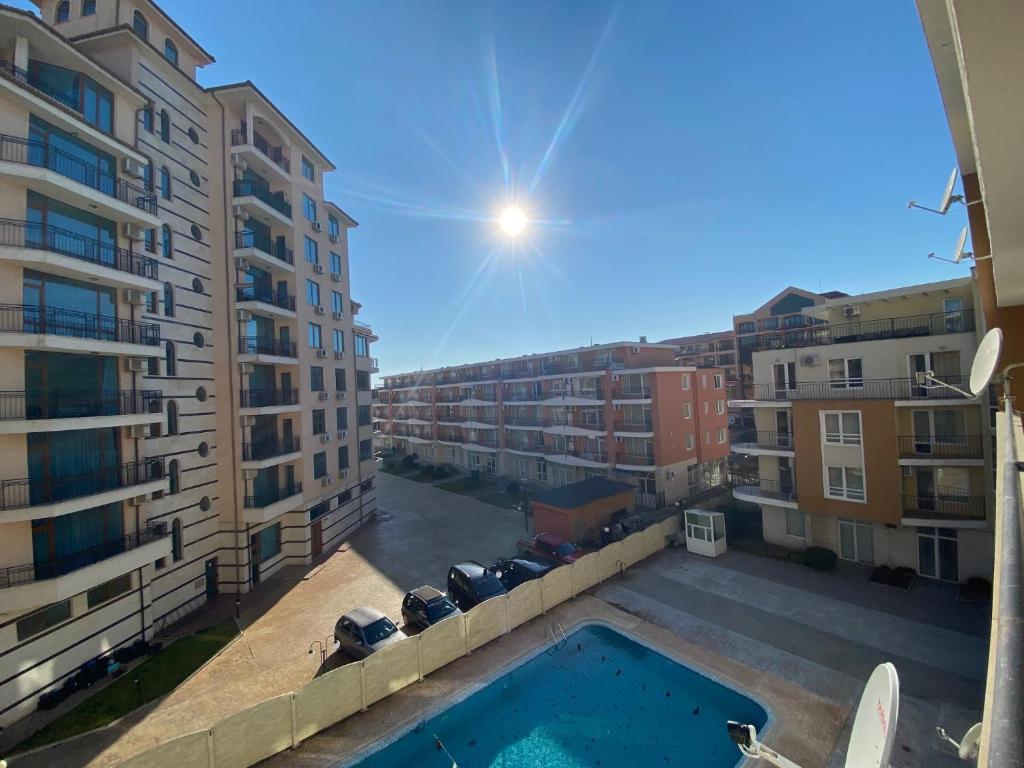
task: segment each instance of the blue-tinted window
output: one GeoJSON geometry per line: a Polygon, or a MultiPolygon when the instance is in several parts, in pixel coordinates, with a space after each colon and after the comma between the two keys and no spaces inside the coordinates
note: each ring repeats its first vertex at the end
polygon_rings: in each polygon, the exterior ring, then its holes
{"type": "Polygon", "coordinates": [[[331,291],[331,303],[332,313],[340,315],[343,313],[343,298],[342,294],[336,291],[331,291]]]}
{"type": "Polygon", "coordinates": [[[322,452],[314,453],[313,462],[314,478],[320,478],[326,475],[327,469],[326,452],[322,452]]]}
{"type": "Polygon", "coordinates": [[[340,275],[342,272],[342,261],[340,255],[332,251],[330,254],[330,270],[332,274],[340,275]]]}
{"type": "Polygon", "coordinates": [[[349,458],[349,454],[348,445],[338,447],[338,466],[339,470],[348,469],[350,465],[349,458]]]}
{"type": "Polygon", "coordinates": [[[311,181],[315,181],[315,169],[312,163],[304,156],[301,159],[303,177],[311,181]]]}
{"type": "Polygon", "coordinates": [[[316,204],[314,200],[307,195],[303,193],[303,210],[305,218],[310,221],[316,221],[317,217],[316,204]]]}
{"type": "Polygon", "coordinates": [[[82,9],[81,16],[90,16],[95,14],[96,10],[96,0],[82,0],[82,9]]]}
{"type": "Polygon", "coordinates": [[[344,352],[344,337],[342,329],[333,329],[333,350],[336,352],[344,352]]]}
{"type": "Polygon", "coordinates": [[[311,348],[322,348],[321,325],[310,322],[308,324],[308,346],[311,348]]]}
{"type": "Polygon", "coordinates": [[[306,295],[307,303],[312,306],[320,306],[320,289],[319,284],[312,280],[307,279],[306,284],[306,295]]]}
{"type": "Polygon", "coordinates": [[[312,264],[319,264],[318,247],[317,242],[309,237],[307,235],[304,240],[305,250],[306,261],[312,264]]]}
{"type": "Polygon", "coordinates": [[[335,237],[340,237],[340,227],[338,219],[332,214],[329,214],[328,220],[329,228],[328,226],[329,234],[335,237]]]}
{"type": "Polygon", "coordinates": [[[139,11],[135,11],[133,15],[132,29],[138,36],[144,40],[148,40],[148,34],[149,30],[148,23],[144,16],[139,11]]]}
{"type": "Polygon", "coordinates": [[[160,175],[160,193],[162,198],[166,200],[171,200],[171,175],[169,169],[165,166],[161,168],[160,175]]]}
{"type": "Polygon", "coordinates": [[[166,258],[170,259],[173,258],[173,247],[171,229],[167,224],[163,224],[161,229],[162,231],[162,255],[166,258]]]}
{"type": "Polygon", "coordinates": [[[281,549],[281,527],[279,522],[259,532],[256,536],[258,540],[258,550],[259,562],[264,562],[274,557],[280,553],[281,549]]]}
{"type": "Polygon", "coordinates": [[[57,24],[68,21],[70,17],[70,2],[67,0],[62,0],[57,7],[55,20],[57,24]]]}
{"type": "Polygon", "coordinates": [[[177,66],[179,60],[177,47],[169,38],[165,39],[164,48],[164,57],[175,66],[177,66]]]}
{"type": "Polygon", "coordinates": [[[358,334],[353,334],[354,338],[354,351],[357,356],[369,356],[369,343],[365,336],[358,334]]]}

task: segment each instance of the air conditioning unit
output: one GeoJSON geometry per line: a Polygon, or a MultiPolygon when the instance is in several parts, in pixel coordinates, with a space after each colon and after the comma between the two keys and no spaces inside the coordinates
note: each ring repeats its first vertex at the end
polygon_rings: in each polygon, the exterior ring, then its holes
{"type": "Polygon", "coordinates": [[[334,358],[338,360],[340,360],[344,358],[344,353],[340,351],[335,351],[334,354],[334,358]]]}
{"type": "Polygon", "coordinates": [[[322,484],[324,487],[331,486],[333,483],[333,478],[329,477],[330,476],[326,476],[322,478],[322,484]]]}
{"type": "Polygon", "coordinates": [[[240,272],[249,272],[249,262],[244,259],[240,256],[236,256],[235,259],[235,268],[240,272]]]}
{"type": "Polygon", "coordinates": [[[256,416],[245,415],[239,417],[240,425],[242,428],[255,426],[256,422],[256,416]]]}
{"type": "Polygon", "coordinates": [[[321,275],[325,273],[325,269],[323,265],[319,263],[314,265],[314,269],[315,273],[321,275]]]}
{"type": "Polygon", "coordinates": [[[325,400],[329,399],[329,393],[325,391],[321,391],[320,393],[319,391],[319,399],[321,400],[325,400]]]}
{"type": "Polygon", "coordinates": [[[332,312],[332,318],[336,320],[340,320],[343,318],[343,314],[340,312],[332,312]]]}
{"type": "Polygon", "coordinates": [[[123,157],[121,167],[124,174],[137,178],[143,178],[145,173],[145,164],[133,158],[127,157],[123,157]]]}
{"type": "Polygon", "coordinates": [[[336,400],[344,400],[346,397],[346,392],[344,391],[336,391],[335,396],[336,400]]]}
{"type": "Polygon", "coordinates": [[[136,224],[130,223],[124,223],[122,226],[122,233],[126,238],[137,241],[142,241],[145,237],[145,228],[136,224]]]}
{"type": "Polygon", "coordinates": [[[317,352],[317,357],[320,358],[326,358],[327,356],[327,350],[323,349],[318,349],[317,352]]]}
{"type": "Polygon", "coordinates": [[[347,478],[348,474],[348,470],[339,470],[338,475],[338,479],[343,480],[347,478]]]}
{"type": "Polygon", "coordinates": [[[133,357],[125,358],[125,371],[133,373],[141,373],[146,371],[148,367],[148,363],[145,358],[133,357]]]}
{"type": "Polygon", "coordinates": [[[243,322],[247,322],[252,320],[252,315],[250,311],[242,309],[236,309],[236,317],[238,321],[243,322]]]}
{"type": "Polygon", "coordinates": [[[339,440],[343,440],[347,439],[347,432],[346,430],[342,430],[337,433],[337,436],[339,440]]]}
{"type": "Polygon", "coordinates": [[[342,278],[341,279],[341,274],[336,272],[331,272],[330,276],[332,281],[335,282],[340,282],[342,278]]]}
{"type": "Polygon", "coordinates": [[[817,355],[811,354],[801,356],[800,361],[801,365],[807,367],[814,366],[818,365],[819,359],[817,355]]]}
{"type": "Polygon", "coordinates": [[[313,231],[318,233],[322,231],[322,224],[317,220],[312,220],[311,224],[313,231]]]}
{"type": "Polygon", "coordinates": [[[254,365],[249,362],[239,362],[239,370],[240,374],[247,375],[254,373],[254,365]]]}
{"type": "Polygon", "coordinates": [[[257,478],[260,470],[252,469],[244,469],[243,472],[243,480],[251,481],[257,478]]]}
{"type": "Polygon", "coordinates": [[[136,289],[125,289],[124,293],[125,299],[129,304],[138,305],[143,305],[146,300],[146,295],[143,291],[136,289]]]}
{"type": "Polygon", "coordinates": [[[320,442],[324,444],[329,443],[331,439],[329,434],[324,433],[320,437],[320,442]]]}
{"type": "Polygon", "coordinates": [[[338,243],[340,239],[339,235],[336,233],[332,233],[329,235],[329,239],[331,243],[338,243]]]}
{"type": "Polygon", "coordinates": [[[315,314],[320,315],[324,315],[325,313],[325,308],[321,305],[316,305],[315,304],[314,309],[315,314]]]}
{"type": "Polygon", "coordinates": [[[150,433],[149,425],[139,424],[141,425],[131,425],[126,428],[127,433],[130,438],[140,439],[148,437],[150,433]]]}
{"type": "Polygon", "coordinates": [[[853,317],[860,315],[861,311],[861,307],[854,305],[849,305],[843,307],[843,316],[848,318],[853,317]]]}

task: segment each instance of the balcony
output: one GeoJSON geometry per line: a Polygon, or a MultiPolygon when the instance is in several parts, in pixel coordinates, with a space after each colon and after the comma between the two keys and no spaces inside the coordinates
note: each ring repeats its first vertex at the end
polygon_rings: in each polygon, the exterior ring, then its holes
{"type": "Polygon", "coordinates": [[[952,527],[963,527],[982,528],[987,526],[984,496],[950,495],[931,496],[903,495],[902,500],[902,522],[906,525],[932,525],[952,527]]]}
{"type": "Polygon", "coordinates": [[[623,421],[614,423],[614,431],[626,433],[653,433],[653,421],[650,419],[639,421],[623,421]]]}
{"type": "Polygon", "coordinates": [[[88,313],[29,305],[0,304],[0,346],[74,352],[151,357],[157,354],[155,348],[161,344],[160,326],[155,323],[143,323],[88,313]]]}
{"type": "Polygon", "coordinates": [[[375,373],[379,372],[379,361],[377,357],[368,357],[369,363],[368,369],[371,373],[375,373]]]}
{"type": "MultiPolygon", "coordinates": [[[[754,401],[877,399],[916,401],[941,400],[955,400],[970,401],[967,397],[953,390],[944,387],[934,386],[923,387],[913,378],[892,378],[888,379],[854,379],[839,381],[795,382],[785,386],[770,384],[753,384],[754,401]]],[[[936,378],[966,391],[969,386],[969,375],[947,375],[939,374],[936,378]]]]}
{"type": "Polygon", "coordinates": [[[543,419],[542,422],[546,433],[553,434],[581,434],[591,432],[605,432],[604,419],[599,417],[584,420],[579,418],[559,419],[543,419]]]}
{"type": "Polygon", "coordinates": [[[171,540],[166,524],[149,522],[142,530],[63,557],[39,561],[23,565],[0,568],[0,589],[5,607],[10,610],[26,610],[64,600],[171,554],[171,540]]]}
{"type": "Polygon", "coordinates": [[[603,389],[597,387],[585,389],[573,388],[561,390],[547,390],[538,399],[549,405],[591,405],[600,404],[604,399],[603,389]]]}
{"type": "Polygon", "coordinates": [[[934,460],[934,463],[943,463],[949,460],[977,460],[980,465],[983,455],[983,438],[979,435],[928,435],[924,436],[898,436],[900,459],[913,459],[934,460]]]}
{"type": "Polygon", "coordinates": [[[286,340],[253,336],[239,337],[239,355],[255,356],[257,362],[293,364],[297,357],[297,347],[296,342],[286,340]]]}
{"type": "Polygon", "coordinates": [[[284,246],[283,242],[273,240],[269,237],[249,231],[236,231],[234,244],[237,256],[256,262],[262,268],[275,273],[281,273],[294,272],[294,255],[292,250],[284,246]]]}
{"type": "Polygon", "coordinates": [[[162,392],[155,390],[116,390],[92,392],[80,391],[0,391],[0,434],[14,434],[123,426],[150,423],[164,419],[161,412],[162,392]]]}
{"type": "Polygon", "coordinates": [[[298,389],[292,389],[246,389],[240,390],[240,408],[245,409],[282,408],[299,407],[298,389]]]}
{"type": "Polygon", "coordinates": [[[261,468],[286,461],[288,456],[301,452],[299,436],[280,437],[275,436],[255,442],[242,442],[242,462],[261,465],[256,467],[251,466],[246,468],[261,468]]]}
{"type": "Polygon", "coordinates": [[[266,224],[279,224],[290,227],[292,218],[292,206],[285,200],[283,192],[272,192],[269,187],[261,183],[248,180],[233,180],[233,204],[240,205],[249,209],[256,219],[266,224]]]}
{"type": "Polygon", "coordinates": [[[144,189],[97,167],[76,156],[43,142],[0,134],[0,174],[21,178],[27,186],[37,192],[66,202],[86,210],[96,210],[99,214],[118,221],[125,221],[149,228],[160,226],[156,196],[151,190],[144,189]]]}
{"type": "Polygon", "coordinates": [[[259,153],[260,165],[266,168],[270,168],[286,177],[290,175],[290,160],[286,155],[283,147],[271,145],[269,141],[254,129],[251,134],[253,140],[249,140],[249,131],[245,128],[231,130],[230,138],[232,147],[244,150],[251,148],[259,153]]]}
{"type": "Polygon", "coordinates": [[[797,491],[795,483],[752,477],[733,476],[731,479],[733,484],[733,494],[736,499],[753,503],[796,509],[797,491]]]}
{"type": "Polygon", "coordinates": [[[632,387],[624,387],[618,388],[614,391],[613,398],[616,400],[651,399],[651,387],[647,386],[634,386],[632,387]]]}
{"type": "Polygon", "coordinates": [[[506,414],[504,420],[505,426],[512,428],[543,428],[548,420],[535,415],[525,416],[520,416],[512,414],[506,414]]]}
{"type": "Polygon", "coordinates": [[[62,515],[167,489],[163,458],[147,458],[83,473],[4,480],[0,481],[0,522],[9,522],[62,515]]]}
{"type": "Polygon", "coordinates": [[[274,316],[295,317],[295,297],[281,291],[276,291],[267,286],[251,284],[236,285],[236,302],[240,305],[251,305],[238,307],[258,312],[264,312],[274,316]]]}
{"type": "Polygon", "coordinates": [[[78,279],[98,280],[121,287],[151,291],[162,290],[159,281],[159,266],[157,260],[119,248],[116,244],[103,242],[60,228],[22,220],[0,219],[0,259],[18,263],[31,268],[43,268],[48,272],[78,279]]]}
{"type": "Polygon", "coordinates": [[[774,431],[746,430],[739,433],[732,441],[731,450],[735,453],[757,455],[794,456],[794,439],[792,433],[781,433],[774,431]]]}
{"type": "Polygon", "coordinates": [[[617,466],[640,467],[652,468],[657,466],[653,451],[638,454],[632,453],[616,453],[616,462],[617,466]]]}
{"type": "Polygon", "coordinates": [[[289,511],[302,503],[302,482],[294,482],[279,487],[245,496],[243,500],[243,517],[246,522],[256,524],[267,522],[289,511]]]}
{"type": "Polygon", "coordinates": [[[607,451],[568,446],[546,445],[543,451],[549,460],[570,465],[580,466],[607,467],[609,460],[607,451]]]}
{"type": "Polygon", "coordinates": [[[758,335],[754,350],[793,348],[834,344],[940,335],[953,333],[974,332],[975,326],[973,310],[958,310],[958,311],[826,325],[821,325],[804,328],[783,330],[758,335]]]}

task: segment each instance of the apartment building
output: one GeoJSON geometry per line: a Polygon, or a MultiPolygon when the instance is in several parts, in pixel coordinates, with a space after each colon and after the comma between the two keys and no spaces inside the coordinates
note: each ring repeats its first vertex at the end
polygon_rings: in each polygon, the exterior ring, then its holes
{"type": "Polygon", "coordinates": [[[676,345],[621,342],[386,377],[377,394],[376,414],[383,444],[405,454],[417,454],[420,460],[555,487],[593,476],[610,476],[630,481],[638,488],[638,502],[647,506],[660,506],[722,481],[728,451],[725,377],[721,368],[697,369],[676,364],[676,345]]]}
{"type": "Polygon", "coordinates": [[[817,302],[804,310],[809,321],[804,329],[790,333],[786,347],[753,350],[753,397],[737,404],[754,410],[756,430],[734,441],[733,452],[757,456],[758,475],[734,478],[734,497],[760,506],[765,541],[790,547],[825,546],[849,561],[912,567],[923,576],[951,581],[990,574],[993,556],[992,443],[987,399],[963,395],[981,329],[971,277],[817,302]],[[956,389],[925,384],[918,374],[927,371],[956,389]]]}
{"type": "Polygon", "coordinates": [[[374,510],[370,419],[371,328],[357,321],[349,284],[347,233],[356,223],[324,196],[322,174],[334,166],[251,82],[205,90],[195,80],[196,69],[212,64],[213,57],[150,0],[42,1],[37,16],[0,5],[0,254],[4,272],[0,348],[7,385],[0,396],[0,442],[4,443],[0,508],[0,653],[11,672],[0,680],[0,726],[32,709],[40,692],[60,684],[88,660],[153,633],[201,607],[218,591],[243,592],[284,565],[308,563],[374,510]],[[316,299],[311,282],[324,292],[322,302],[294,302],[299,289],[316,299]],[[302,201],[302,213],[290,216],[290,201],[302,201]]]}
{"type": "Polygon", "coordinates": [[[734,330],[728,330],[662,340],[660,344],[669,344],[677,347],[677,362],[682,365],[700,368],[721,368],[726,377],[727,387],[730,391],[730,396],[739,396],[731,390],[738,381],[737,353],[736,336],[734,330]]]}

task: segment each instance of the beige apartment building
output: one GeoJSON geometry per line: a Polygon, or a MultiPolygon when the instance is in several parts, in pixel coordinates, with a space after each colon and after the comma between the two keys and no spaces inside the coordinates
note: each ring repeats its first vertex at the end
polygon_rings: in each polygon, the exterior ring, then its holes
{"type": "Polygon", "coordinates": [[[734,478],[734,498],[760,505],[765,541],[789,547],[824,546],[855,562],[913,567],[922,576],[952,581],[991,574],[993,555],[992,443],[988,397],[968,397],[954,389],[923,383],[919,374],[930,370],[938,380],[964,391],[983,324],[971,277],[823,301],[806,307],[807,327],[788,336],[782,347],[753,350],[753,397],[735,404],[753,410],[757,430],[734,441],[733,452],[758,457],[758,475],[734,478]]]}
{"type": "Polygon", "coordinates": [[[636,486],[639,505],[657,507],[724,482],[728,447],[725,377],[722,369],[697,369],[675,363],[676,345],[621,342],[384,377],[384,385],[377,390],[376,416],[382,448],[417,455],[420,461],[542,485],[559,486],[597,475],[627,480],[636,486]]]}
{"type": "Polygon", "coordinates": [[[149,0],[48,0],[39,3],[40,17],[0,5],[0,267],[3,271],[0,346],[5,383],[0,398],[0,636],[0,726],[30,712],[41,693],[66,681],[83,663],[155,632],[203,606],[216,592],[244,592],[285,564],[307,564],[374,511],[370,407],[373,330],[356,320],[348,269],[348,230],[357,224],[324,195],[323,174],[334,169],[329,160],[250,82],[204,90],[194,76],[214,58],[149,0]]]}

